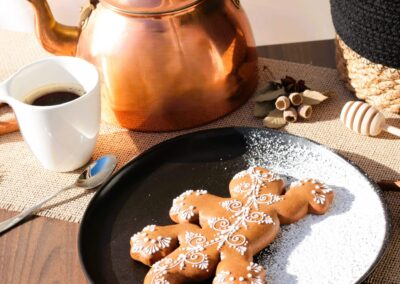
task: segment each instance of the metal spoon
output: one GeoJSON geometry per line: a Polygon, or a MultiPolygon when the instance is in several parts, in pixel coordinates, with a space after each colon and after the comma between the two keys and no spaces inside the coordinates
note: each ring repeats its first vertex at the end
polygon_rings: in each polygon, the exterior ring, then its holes
{"type": "Polygon", "coordinates": [[[57,196],[61,193],[67,190],[77,187],[87,189],[92,189],[100,185],[106,181],[111,175],[116,166],[117,162],[117,158],[112,155],[106,155],[101,157],[97,160],[90,164],[80,175],[74,184],[68,186],[58,191],[46,198],[39,202],[35,205],[23,211],[17,215],[4,221],[0,223],[0,233],[1,233],[17,224],[35,212],[42,207],[42,205],[46,203],[57,196]]]}

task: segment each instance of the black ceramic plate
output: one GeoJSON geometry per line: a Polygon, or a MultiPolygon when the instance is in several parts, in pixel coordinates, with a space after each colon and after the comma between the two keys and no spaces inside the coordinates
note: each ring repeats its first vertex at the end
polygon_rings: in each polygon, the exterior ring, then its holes
{"type": "MultiPolygon", "coordinates": [[[[368,247],[373,247],[375,252],[366,255],[346,255],[344,270],[348,265],[358,267],[352,276],[337,281],[351,283],[360,281],[372,270],[381,256],[386,244],[389,232],[387,209],[382,200],[380,190],[356,167],[328,149],[309,140],[273,130],[246,128],[223,128],[196,132],[177,137],[159,144],[134,159],[116,173],[112,179],[97,192],[88,207],[81,224],[79,238],[79,251],[82,265],[89,281],[96,283],[142,283],[148,267],[129,259],[129,238],[147,224],[171,224],[168,214],[172,199],[187,189],[194,188],[203,188],[214,194],[227,197],[227,185],[234,174],[255,163],[269,167],[290,179],[296,179],[296,175],[290,176],[291,171],[297,173],[300,167],[304,167],[305,174],[313,174],[314,169],[326,175],[328,179],[335,170],[339,176],[327,181],[332,185],[332,180],[338,183],[336,197],[337,204],[328,215],[304,221],[305,230],[301,234],[307,235],[307,240],[316,234],[316,240],[325,239],[318,244],[322,250],[327,246],[326,238],[322,237],[326,226],[334,228],[328,222],[338,222],[337,218],[347,218],[346,214],[353,214],[363,216],[371,210],[362,206],[364,202],[370,202],[365,206],[375,208],[374,221],[379,228],[376,232],[361,221],[357,224],[342,228],[336,233],[345,238],[348,233],[350,238],[338,246],[338,250],[348,250],[345,246],[358,241],[352,238],[354,233],[367,240],[368,247]],[[316,220],[312,231],[308,224],[316,220]],[[358,193],[358,187],[363,187],[363,194],[358,193]],[[362,199],[369,195],[368,200],[362,199]],[[341,177],[342,169],[345,174],[341,177]]],[[[302,276],[293,274],[301,274],[303,262],[291,255],[297,249],[301,250],[306,240],[295,244],[287,254],[283,253],[286,258],[292,257],[291,261],[278,264],[289,267],[282,270],[282,282],[301,282],[302,276]]],[[[278,249],[286,236],[291,237],[290,226],[277,241],[278,249]]],[[[334,229],[330,229],[325,234],[335,236],[334,229]]],[[[342,265],[343,261],[339,259],[335,265],[342,265]]],[[[274,258],[274,253],[269,252],[270,257],[274,258]]],[[[338,272],[338,266],[331,269],[338,272]]],[[[303,254],[306,259],[307,250],[303,254]]],[[[274,277],[273,270],[270,277],[274,277]]]]}

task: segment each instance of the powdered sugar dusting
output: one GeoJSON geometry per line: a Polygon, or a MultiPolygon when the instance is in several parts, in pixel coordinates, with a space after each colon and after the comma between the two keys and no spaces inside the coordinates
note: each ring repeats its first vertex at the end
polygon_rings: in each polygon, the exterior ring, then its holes
{"type": "Polygon", "coordinates": [[[385,238],[386,228],[385,212],[378,196],[368,179],[344,160],[321,146],[314,146],[310,147],[298,142],[296,138],[290,138],[285,134],[278,133],[273,135],[267,132],[254,131],[247,137],[248,151],[245,156],[249,166],[260,166],[265,167],[287,178],[288,184],[303,178],[311,177],[321,180],[334,189],[335,199],[330,210],[323,216],[308,215],[297,223],[287,226],[282,226],[281,232],[272,244],[259,255],[257,261],[267,270],[267,283],[354,283],[371,267],[380,251],[385,238]]]}

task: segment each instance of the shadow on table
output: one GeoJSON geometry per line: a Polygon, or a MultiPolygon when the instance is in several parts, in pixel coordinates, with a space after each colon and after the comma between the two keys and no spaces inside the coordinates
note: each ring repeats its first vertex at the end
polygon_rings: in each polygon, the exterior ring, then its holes
{"type": "Polygon", "coordinates": [[[77,195],[52,204],[45,206],[44,206],[37,212],[39,213],[46,210],[49,210],[62,205],[79,199],[89,194],[95,193],[97,189],[93,189],[89,190],[89,189],[77,195]]]}
{"type": "Polygon", "coordinates": [[[118,132],[107,134],[100,134],[98,140],[96,156],[112,153],[117,156],[118,160],[119,160],[118,167],[125,164],[133,158],[157,144],[180,135],[197,131],[204,128],[195,128],[193,129],[170,132],[150,133],[122,130],[118,132]]]}
{"type": "Polygon", "coordinates": [[[366,157],[362,155],[357,154],[341,150],[339,151],[335,151],[337,152],[358,166],[364,171],[376,182],[380,181],[380,179],[389,180],[400,180],[400,172],[399,172],[371,159],[366,157]],[[371,172],[368,172],[367,166],[368,164],[368,168],[373,168],[379,171],[381,177],[383,178],[379,178],[376,176],[378,175],[371,172]]]}
{"type": "Polygon", "coordinates": [[[389,211],[391,219],[391,233],[387,247],[381,259],[373,271],[363,283],[399,283],[399,277],[398,271],[400,271],[400,209],[399,204],[400,196],[400,192],[385,192],[384,195],[389,211]]]}
{"type": "Polygon", "coordinates": [[[387,118],[386,120],[387,124],[400,128],[400,117],[398,118],[387,118]]]}
{"type": "Polygon", "coordinates": [[[113,133],[103,134],[99,135],[96,148],[95,156],[99,156],[112,153],[117,156],[118,160],[118,168],[125,164],[133,158],[135,157],[152,146],[168,138],[168,134],[169,135],[173,134],[157,133],[145,133],[123,130],[113,133]]]}
{"type": "MultiPolygon", "coordinates": [[[[36,214],[56,207],[73,201],[83,197],[89,194],[94,192],[96,190],[86,190],[86,191],[70,198],[63,200],[53,204],[42,207],[39,211],[34,214],[36,214]]],[[[2,233],[0,233],[0,237],[4,234],[16,227],[20,226],[25,223],[29,222],[39,217],[41,217],[37,215],[32,215],[28,217],[27,217],[22,221],[13,227],[10,228],[2,233]]],[[[19,214],[21,212],[16,212],[15,215],[19,214]]],[[[0,222],[4,221],[6,220],[0,220],[0,222]]]]}
{"type": "MultiPolygon", "coordinates": [[[[400,118],[387,118],[386,121],[387,124],[395,127],[400,128],[400,118]]],[[[400,138],[392,134],[387,132],[383,132],[383,134],[380,134],[379,138],[386,139],[395,140],[399,140],[400,142],[400,138]]]]}

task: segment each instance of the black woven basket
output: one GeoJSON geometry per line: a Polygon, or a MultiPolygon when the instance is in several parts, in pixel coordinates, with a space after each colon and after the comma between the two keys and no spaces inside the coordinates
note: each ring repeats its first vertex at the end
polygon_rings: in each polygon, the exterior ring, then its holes
{"type": "Polygon", "coordinates": [[[375,63],[382,64],[388,67],[400,68],[400,0],[331,0],[331,11],[334,25],[339,36],[350,48],[362,56],[375,63]]]}
{"type": "Polygon", "coordinates": [[[330,0],[332,17],[337,34],[336,49],[337,68],[342,77],[346,82],[347,87],[356,94],[356,96],[381,109],[386,109],[400,114],[400,0],[330,0]]]}

